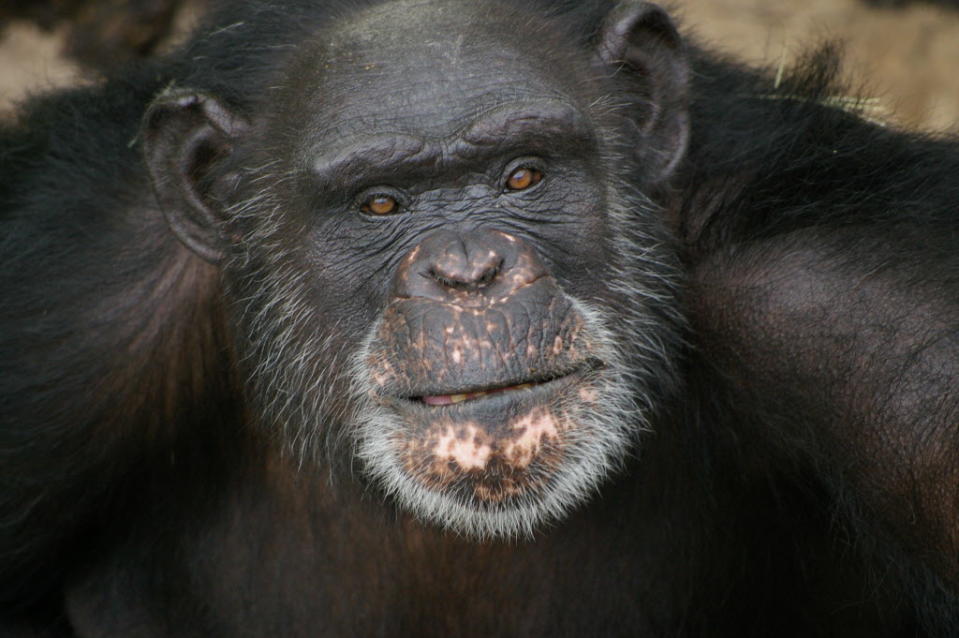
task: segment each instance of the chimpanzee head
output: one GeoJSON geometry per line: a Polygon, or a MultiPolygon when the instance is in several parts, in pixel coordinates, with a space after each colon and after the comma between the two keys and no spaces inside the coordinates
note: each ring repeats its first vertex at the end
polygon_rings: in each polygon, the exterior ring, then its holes
{"type": "Polygon", "coordinates": [[[677,320],[673,261],[658,213],[641,192],[667,179],[682,155],[688,130],[684,104],[686,73],[680,40],[667,16],[653,5],[630,0],[611,10],[595,35],[572,30],[562,11],[536,12],[486,0],[398,1],[348,11],[290,49],[256,110],[189,89],[170,90],[155,99],[144,121],[146,155],[158,200],[174,232],[201,257],[220,265],[255,420],[308,462],[323,462],[321,451],[359,461],[365,475],[416,516],[480,536],[528,533],[537,523],[560,516],[585,498],[623,457],[672,382],[677,320]]]}

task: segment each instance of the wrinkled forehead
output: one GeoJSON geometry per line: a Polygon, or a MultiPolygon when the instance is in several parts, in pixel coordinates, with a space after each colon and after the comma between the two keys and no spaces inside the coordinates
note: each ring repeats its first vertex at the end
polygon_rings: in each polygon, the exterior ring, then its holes
{"type": "Polygon", "coordinates": [[[374,7],[344,19],[318,37],[298,55],[291,78],[296,115],[310,144],[322,144],[328,138],[340,138],[372,131],[404,133],[440,138],[453,134],[478,115],[508,103],[550,98],[573,101],[577,62],[582,67],[582,53],[549,28],[543,19],[494,3],[407,0],[374,7]]]}

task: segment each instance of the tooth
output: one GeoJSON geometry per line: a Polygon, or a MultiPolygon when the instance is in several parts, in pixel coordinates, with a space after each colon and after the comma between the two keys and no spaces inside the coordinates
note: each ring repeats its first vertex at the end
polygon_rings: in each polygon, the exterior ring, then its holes
{"type": "Polygon", "coordinates": [[[467,394],[455,394],[455,395],[449,395],[450,403],[457,403],[462,402],[466,400],[468,396],[467,394]]]}

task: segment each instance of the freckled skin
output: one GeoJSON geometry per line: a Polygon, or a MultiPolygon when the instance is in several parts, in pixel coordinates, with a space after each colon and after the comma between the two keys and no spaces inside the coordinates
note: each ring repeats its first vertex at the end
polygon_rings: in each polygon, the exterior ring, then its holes
{"type": "Polygon", "coordinates": [[[510,465],[521,469],[529,466],[546,443],[558,441],[563,423],[557,419],[549,409],[541,407],[535,407],[526,414],[510,422],[510,430],[517,434],[502,450],[510,465]]]}
{"type": "Polygon", "coordinates": [[[462,471],[480,470],[484,469],[492,452],[492,446],[480,440],[485,437],[485,431],[476,424],[467,422],[454,427],[452,424],[446,426],[445,432],[438,437],[432,451],[434,459],[441,460],[447,458],[453,460],[462,471]]]}
{"type": "Polygon", "coordinates": [[[427,236],[402,258],[393,280],[392,296],[369,346],[367,361],[379,403],[400,421],[391,443],[406,473],[430,491],[456,493],[480,503],[502,503],[543,490],[560,466],[569,446],[569,434],[582,427],[567,408],[586,397],[596,398],[596,390],[571,378],[562,390],[520,389],[496,393],[496,388],[534,384],[570,375],[586,366],[591,350],[584,319],[547,271],[530,245],[507,233],[480,229],[460,232],[439,231],[427,236]],[[487,391],[494,394],[476,397],[473,393],[487,391]]]}
{"type": "Polygon", "coordinates": [[[553,339],[552,353],[555,355],[559,355],[563,350],[563,342],[561,337],[558,335],[553,339]]]}
{"type": "Polygon", "coordinates": [[[438,417],[422,413],[417,423],[411,423],[410,433],[400,441],[399,456],[405,460],[406,470],[431,490],[448,490],[455,484],[460,491],[467,490],[477,500],[483,502],[498,502],[540,489],[564,457],[565,438],[578,424],[556,408],[526,397],[516,415],[502,420],[503,410],[468,412],[469,416],[455,416],[455,412],[438,417]]]}
{"type": "Polygon", "coordinates": [[[580,387],[577,392],[580,399],[582,401],[585,403],[596,403],[598,399],[598,394],[594,389],[587,387],[580,387]]]}
{"type": "Polygon", "coordinates": [[[552,277],[547,276],[536,255],[526,246],[507,234],[498,232],[467,239],[467,245],[474,241],[480,246],[492,244],[496,249],[477,251],[479,262],[461,261],[463,239],[445,232],[427,238],[405,257],[394,280],[395,297],[386,308],[367,360],[383,395],[404,396],[456,393],[518,383],[551,375],[568,373],[584,362],[588,348],[578,350],[573,347],[583,341],[583,320],[552,277]],[[482,285],[481,281],[494,263],[498,266],[494,277],[482,285]],[[391,370],[384,369],[384,362],[392,362],[391,370]]]}

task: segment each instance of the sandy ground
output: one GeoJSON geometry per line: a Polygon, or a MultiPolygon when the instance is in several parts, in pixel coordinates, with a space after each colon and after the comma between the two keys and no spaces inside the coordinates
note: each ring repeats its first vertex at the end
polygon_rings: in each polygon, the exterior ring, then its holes
{"type": "Polygon", "coordinates": [[[845,44],[849,76],[864,83],[866,95],[878,98],[888,116],[906,126],[942,130],[959,128],[959,12],[920,4],[898,10],[870,8],[857,0],[805,0],[801,2],[777,0],[686,0],[672,5],[687,27],[712,47],[748,61],[772,65],[787,63],[812,44],[826,40],[838,40],[845,44]]]}
{"type": "Polygon", "coordinates": [[[61,32],[47,33],[29,23],[16,22],[7,26],[0,41],[0,113],[8,112],[14,108],[15,103],[29,93],[40,91],[59,86],[66,86],[76,82],[80,71],[76,66],[60,56],[59,52],[63,38],[61,32]]]}
{"type": "MultiPolygon", "coordinates": [[[[879,98],[887,118],[902,125],[936,130],[959,129],[959,12],[919,4],[903,10],[884,10],[869,8],[857,0],[680,0],[670,3],[674,13],[680,17],[687,30],[712,47],[748,61],[772,65],[787,64],[805,47],[828,38],[846,42],[849,75],[865,82],[867,95],[879,98]]],[[[25,94],[81,81],[80,69],[58,55],[63,33],[45,33],[26,23],[12,23],[4,31],[0,46],[0,115],[9,115],[25,94]]]]}

